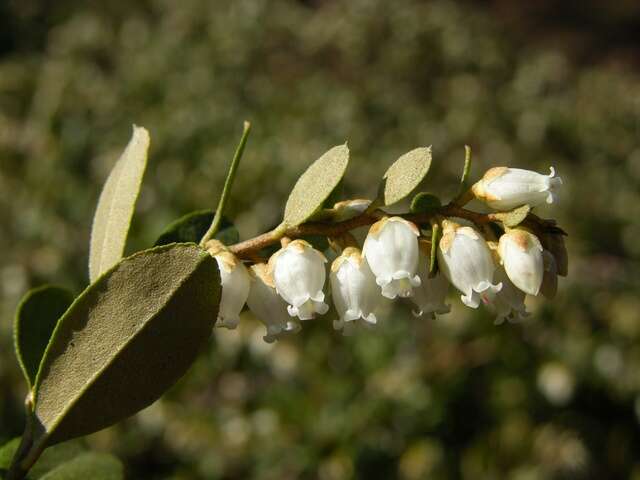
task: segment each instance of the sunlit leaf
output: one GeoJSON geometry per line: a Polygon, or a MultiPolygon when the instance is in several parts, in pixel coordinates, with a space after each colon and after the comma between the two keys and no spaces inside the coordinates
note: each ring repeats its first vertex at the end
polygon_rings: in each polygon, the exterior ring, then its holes
{"type": "Polygon", "coordinates": [[[220,284],[216,261],[207,253],[194,244],[172,244],[141,252],[123,260],[84,291],[61,318],[46,351],[36,379],[34,417],[34,448],[88,434],[109,426],[151,404],[184,374],[208,339],[217,316],[220,294],[220,284]]]}
{"type": "Polygon", "coordinates": [[[391,205],[403,199],[416,189],[425,177],[429,170],[432,158],[431,147],[421,147],[413,150],[403,155],[392,164],[384,175],[384,180],[383,199],[384,205],[391,205]]]}
{"type": "Polygon", "coordinates": [[[492,214],[493,218],[502,222],[506,227],[510,227],[512,228],[517,226],[524,221],[531,210],[531,207],[528,205],[524,205],[508,212],[499,212],[492,214]]]}
{"type": "Polygon", "coordinates": [[[16,355],[29,388],[33,385],[44,352],[58,320],[73,301],[74,297],[70,291],[61,287],[50,285],[46,285],[28,291],[19,304],[16,313],[14,324],[14,346],[16,355]]]}
{"type": "Polygon", "coordinates": [[[111,172],[102,190],[94,217],[91,235],[89,266],[90,281],[94,281],[103,273],[113,266],[122,258],[130,225],[147,162],[147,155],[150,139],[147,130],[141,127],[134,126],[132,138],[111,172]]]}
{"type": "Polygon", "coordinates": [[[284,223],[291,228],[308,220],[324,203],[343,177],[349,161],[349,148],[345,145],[341,145],[332,148],[312,164],[297,181],[286,203],[284,217],[284,223]]]}

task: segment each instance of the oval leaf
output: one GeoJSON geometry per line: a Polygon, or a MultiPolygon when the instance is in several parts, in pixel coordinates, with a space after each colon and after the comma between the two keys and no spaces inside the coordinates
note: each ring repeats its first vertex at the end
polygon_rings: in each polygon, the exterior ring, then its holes
{"type": "Polygon", "coordinates": [[[192,244],[173,244],[141,252],[125,259],[84,291],[61,318],[45,353],[36,382],[34,393],[34,449],[97,431],[111,425],[153,403],[185,373],[209,337],[216,319],[220,295],[220,281],[216,262],[207,252],[192,244]]]}
{"type": "Polygon", "coordinates": [[[421,147],[413,150],[403,155],[391,165],[383,177],[385,181],[383,195],[383,201],[386,206],[396,203],[410,194],[421,182],[425,177],[430,167],[432,158],[431,147],[421,147]]]}
{"type": "Polygon", "coordinates": [[[111,455],[102,453],[86,452],[67,462],[60,465],[43,476],[39,477],[42,480],[120,480],[124,478],[124,470],[120,461],[115,457],[111,455]]]}
{"type": "Polygon", "coordinates": [[[508,212],[499,212],[492,214],[492,217],[502,222],[504,226],[513,228],[517,226],[524,221],[531,210],[531,207],[528,205],[524,205],[508,212]]]}
{"type": "MultiPolygon", "coordinates": [[[[70,461],[76,457],[86,452],[86,448],[78,441],[71,441],[56,445],[44,451],[32,468],[31,468],[27,478],[32,479],[37,479],[64,463],[70,461]]],[[[0,471],[9,469],[12,459],[20,444],[20,438],[15,438],[0,448],[0,471]]]]}
{"type": "Polygon", "coordinates": [[[29,388],[34,384],[36,376],[41,360],[58,320],[71,304],[75,296],[68,290],[61,287],[50,285],[46,285],[28,291],[19,304],[16,313],[14,324],[14,347],[17,358],[29,388]]]}
{"type": "Polygon", "coordinates": [[[101,192],[93,222],[90,245],[89,272],[91,282],[95,281],[99,276],[117,263],[122,257],[132,217],[146,166],[148,149],[150,141],[149,135],[146,129],[134,125],[132,138],[111,172],[101,192]]]}
{"type": "Polygon", "coordinates": [[[425,192],[421,192],[416,195],[412,200],[410,210],[413,213],[423,213],[430,212],[434,211],[438,209],[442,206],[441,200],[436,196],[432,194],[425,192]]]}
{"type": "Polygon", "coordinates": [[[347,167],[349,159],[349,148],[345,145],[339,145],[332,148],[313,163],[298,180],[287,200],[284,216],[284,223],[289,227],[294,227],[308,220],[323,204],[341,180],[347,167]]]}
{"type": "Polygon", "coordinates": [[[14,438],[0,447],[0,473],[6,473],[6,470],[10,467],[12,459],[15,453],[18,450],[21,440],[20,436],[16,438],[14,438]]]}
{"type": "Polygon", "coordinates": [[[546,233],[539,237],[543,247],[553,255],[556,265],[557,275],[564,276],[568,276],[568,255],[563,234],[546,233]]]}
{"type": "MultiPolygon", "coordinates": [[[[171,243],[198,243],[203,236],[207,231],[213,220],[215,212],[211,210],[199,210],[187,214],[171,223],[159,237],[154,246],[165,245],[171,243]]],[[[239,233],[233,224],[223,217],[220,228],[214,237],[226,245],[230,245],[239,242],[239,233]]]]}

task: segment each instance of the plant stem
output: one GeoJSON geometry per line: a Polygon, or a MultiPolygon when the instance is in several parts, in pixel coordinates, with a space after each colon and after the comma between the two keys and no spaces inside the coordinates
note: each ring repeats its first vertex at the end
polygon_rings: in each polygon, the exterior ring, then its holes
{"type": "Polygon", "coordinates": [[[218,205],[215,212],[214,218],[211,225],[201,240],[200,245],[202,246],[216,234],[221,224],[224,211],[236,173],[241,158],[247,141],[251,126],[249,122],[245,121],[243,133],[239,143],[237,147],[229,169],[218,205]]]}
{"type": "MultiPolygon", "coordinates": [[[[278,243],[283,236],[293,239],[315,235],[330,237],[337,237],[356,228],[373,224],[382,217],[391,215],[379,210],[371,212],[366,212],[347,220],[335,223],[323,222],[310,222],[286,229],[280,227],[251,239],[229,246],[230,251],[239,257],[249,259],[258,251],[268,246],[278,243]]],[[[481,226],[492,221],[496,221],[492,214],[482,214],[465,209],[453,203],[451,203],[436,210],[422,213],[415,213],[393,214],[393,216],[399,216],[418,224],[424,224],[439,216],[450,217],[460,217],[471,221],[476,225],[481,226]]]]}
{"type": "Polygon", "coordinates": [[[38,454],[33,461],[24,462],[30,456],[33,445],[32,415],[31,411],[32,407],[32,397],[30,392],[25,401],[25,405],[26,420],[25,429],[20,444],[14,455],[6,475],[6,480],[20,480],[24,479],[39,456],[38,454]]]}

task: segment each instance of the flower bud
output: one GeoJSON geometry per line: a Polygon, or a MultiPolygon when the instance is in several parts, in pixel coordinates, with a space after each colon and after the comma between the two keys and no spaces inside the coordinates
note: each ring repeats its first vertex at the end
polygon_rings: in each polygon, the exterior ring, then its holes
{"type": "Polygon", "coordinates": [[[503,167],[495,167],[488,170],[480,181],[473,185],[472,190],[475,196],[491,207],[498,210],[509,210],[527,204],[533,207],[545,202],[550,204],[555,201],[558,189],[562,182],[561,178],[555,176],[555,171],[553,167],[549,168],[551,172],[548,176],[536,172],[522,169],[503,167]]]}
{"type": "Polygon", "coordinates": [[[289,315],[287,311],[287,304],[276,291],[275,284],[266,264],[260,263],[250,267],[250,273],[253,279],[247,301],[247,305],[252,312],[267,328],[267,334],[263,337],[266,342],[271,343],[285,332],[296,332],[300,330],[300,324],[289,315]]]}
{"type": "Polygon", "coordinates": [[[422,284],[414,290],[414,294],[411,300],[418,308],[412,312],[417,317],[424,315],[434,318],[435,314],[444,314],[450,312],[450,306],[445,303],[447,293],[449,287],[449,283],[442,273],[437,273],[435,277],[429,279],[430,242],[421,239],[419,243],[420,247],[418,274],[421,279],[422,284]]]}
{"type": "Polygon", "coordinates": [[[491,253],[484,238],[473,228],[468,226],[462,226],[449,220],[443,220],[443,235],[439,243],[438,254],[438,264],[441,271],[450,282],[462,293],[461,299],[464,304],[473,308],[477,308],[481,299],[480,294],[488,290],[498,292],[502,287],[501,283],[492,284],[495,266],[491,253]]]}
{"type": "Polygon", "coordinates": [[[327,260],[320,252],[314,249],[308,242],[301,240],[295,240],[274,254],[269,261],[270,272],[272,273],[276,290],[289,305],[287,309],[290,316],[297,317],[301,320],[308,320],[314,318],[316,314],[325,314],[328,310],[328,305],[324,302],[325,296],[322,290],[325,282],[326,276],[324,264],[327,260]]]}
{"type": "Polygon", "coordinates": [[[530,314],[526,311],[525,300],[526,294],[515,287],[506,274],[504,268],[498,268],[495,273],[494,280],[501,283],[502,287],[499,292],[495,292],[490,289],[484,292],[481,296],[483,303],[487,309],[496,315],[495,323],[499,324],[507,320],[514,322],[519,321],[525,318],[530,314]]]}
{"type": "Polygon", "coordinates": [[[220,273],[222,290],[218,316],[217,326],[225,327],[231,329],[235,329],[239,322],[239,316],[243,308],[249,294],[250,284],[250,277],[246,268],[242,262],[230,252],[226,250],[223,244],[216,240],[207,242],[207,250],[214,257],[217,262],[220,273]]]}
{"type": "Polygon", "coordinates": [[[334,216],[333,220],[337,222],[347,220],[363,213],[371,204],[371,200],[365,199],[354,199],[352,200],[346,200],[335,203],[333,208],[334,212],[334,216]]]}
{"type": "Polygon", "coordinates": [[[371,324],[378,323],[374,310],[378,305],[380,297],[379,289],[375,282],[375,278],[359,249],[349,247],[332,263],[330,278],[333,300],[340,319],[334,323],[334,328],[342,329],[346,323],[362,320],[371,324]]]}
{"type": "Polygon", "coordinates": [[[520,229],[513,229],[500,236],[498,251],[505,269],[507,275],[514,285],[526,293],[533,295],[538,295],[544,274],[544,263],[542,255],[542,247],[537,237],[526,230],[520,229]]]}
{"type": "Polygon", "coordinates": [[[396,296],[407,297],[412,296],[412,289],[421,285],[420,277],[416,275],[419,254],[418,247],[418,241],[419,231],[415,224],[407,221],[400,217],[383,218],[371,226],[363,247],[363,254],[376,278],[376,284],[382,288],[382,295],[393,300],[396,296]]]}

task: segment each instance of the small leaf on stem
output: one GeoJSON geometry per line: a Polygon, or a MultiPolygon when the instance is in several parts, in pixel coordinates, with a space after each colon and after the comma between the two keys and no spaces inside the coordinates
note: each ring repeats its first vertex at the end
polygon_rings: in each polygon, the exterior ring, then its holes
{"type": "Polygon", "coordinates": [[[411,203],[410,210],[413,213],[423,213],[436,211],[438,209],[442,206],[440,199],[436,196],[432,194],[425,192],[420,192],[413,198],[411,203]]]}
{"type": "Polygon", "coordinates": [[[437,262],[437,251],[441,233],[439,223],[434,222],[432,225],[432,230],[431,247],[429,269],[429,276],[432,278],[436,276],[438,267],[437,262]]]}
{"type": "Polygon", "coordinates": [[[531,207],[528,205],[524,205],[508,212],[499,212],[491,214],[492,218],[499,221],[503,223],[504,226],[512,228],[517,226],[524,221],[531,210],[531,207]]]}
{"type": "Polygon", "coordinates": [[[134,125],[132,138],[111,172],[102,190],[94,217],[91,234],[89,264],[89,275],[92,282],[118,262],[122,258],[131,221],[140,189],[147,162],[147,156],[150,140],[149,135],[146,129],[134,125]]]}
{"type": "Polygon", "coordinates": [[[401,200],[410,194],[422,182],[429,170],[432,159],[431,147],[421,147],[413,150],[399,157],[389,168],[383,177],[384,181],[383,200],[385,206],[391,205],[401,200]]]}
{"type": "MultiPolygon", "coordinates": [[[[195,243],[199,242],[211,224],[215,215],[212,210],[199,210],[187,214],[172,222],[157,239],[154,246],[158,246],[173,243],[195,243]]],[[[218,231],[214,237],[226,245],[230,245],[239,241],[239,233],[232,223],[223,217],[218,231]]]]}
{"type": "Polygon", "coordinates": [[[345,145],[340,145],[329,150],[312,164],[297,181],[286,203],[283,223],[290,228],[305,222],[312,217],[334,190],[344,175],[349,161],[349,148],[345,145]]]}
{"type": "Polygon", "coordinates": [[[14,347],[16,355],[29,389],[34,383],[41,360],[58,320],[71,304],[75,296],[68,290],[61,287],[50,285],[46,285],[31,290],[25,294],[18,306],[14,323],[14,347]]]}

